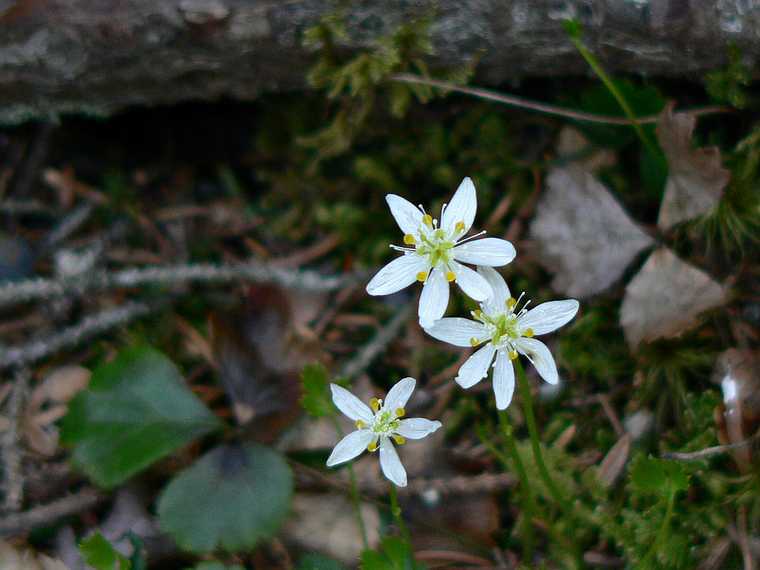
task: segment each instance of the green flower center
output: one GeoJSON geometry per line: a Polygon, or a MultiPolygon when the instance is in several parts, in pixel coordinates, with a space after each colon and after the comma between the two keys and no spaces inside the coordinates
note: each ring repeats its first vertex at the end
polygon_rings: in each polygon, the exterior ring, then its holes
{"type": "Polygon", "coordinates": [[[376,434],[381,435],[388,435],[397,430],[400,424],[400,421],[392,411],[387,410],[381,412],[375,416],[375,420],[371,430],[376,434]]]}
{"type": "Polygon", "coordinates": [[[441,263],[448,264],[452,259],[452,255],[450,250],[454,247],[455,243],[447,238],[446,233],[443,229],[439,228],[428,234],[420,230],[420,237],[421,243],[417,248],[417,253],[421,255],[429,257],[431,266],[435,267],[441,263]]]}
{"type": "Polygon", "coordinates": [[[517,315],[511,312],[490,316],[481,312],[475,317],[489,328],[491,335],[491,341],[494,346],[498,346],[506,340],[513,341],[522,336],[519,330],[517,320],[517,315]]]}

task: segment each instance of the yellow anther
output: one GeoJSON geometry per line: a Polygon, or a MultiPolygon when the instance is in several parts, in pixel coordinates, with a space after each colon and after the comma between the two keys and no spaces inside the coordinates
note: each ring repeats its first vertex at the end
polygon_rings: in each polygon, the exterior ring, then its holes
{"type": "Polygon", "coordinates": [[[518,357],[518,352],[515,350],[513,350],[508,353],[510,360],[516,360],[518,357]]]}
{"type": "Polygon", "coordinates": [[[356,420],[355,425],[357,429],[364,429],[366,426],[365,422],[360,419],[358,420],[356,420]]]}
{"type": "Polygon", "coordinates": [[[463,221],[458,221],[455,226],[455,228],[456,232],[460,232],[464,231],[465,227],[465,225],[463,221]]]}
{"type": "Polygon", "coordinates": [[[370,406],[374,412],[376,412],[380,409],[381,405],[381,401],[377,398],[372,398],[370,401],[370,406]]]}
{"type": "Polygon", "coordinates": [[[394,440],[398,445],[402,445],[406,443],[406,439],[402,436],[397,434],[393,434],[393,436],[392,436],[394,440]]]}
{"type": "Polygon", "coordinates": [[[448,282],[452,282],[455,281],[456,277],[456,274],[452,271],[448,271],[446,274],[446,278],[448,282]]]}
{"type": "Polygon", "coordinates": [[[431,215],[427,214],[425,214],[422,220],[425,225],[429,227],[432,227],[433,223],[433,219],[431,215]]]}
{"type": "Polygon", "coordinates": [[[506,304],[507,308],[511,309],[515,307],[517,303],[516,299],[513,297],[511,297],[507,299],[506,304]]]}
{"type": "Polygon", "coordinates": [[[480,342],[477,338],[473,337],[471,337],[469,342],[472,347],[475,347],[479,345],[480,343],[480,342]]]}
{"type": "Polygon", "coordinates": [[[528,328],[523,332],[523,336],[528,337],[526,338],[531,338],[534,336],[534,332],[532,328],[528,328]]]}
{"type": "Polygon", "coordinates": [[[416,240],[414,236],[411,234],[405,234],[403,240],[406,245],[412,245],[416,244],[416,240]]]}
{"type": "Polygon", "coordinates": [[[367,449],[369,452],[373,452],[377,450],[378,446],[377,447],[377,442],[373,441],[368,444],[367,449]]]}
{"type": "Polygon", "coordinates": [[[473,318],[480,319],[482,316],[482,311],[479,309],[472,311],[473,318]]]}
{"type": "Polygon", "coordinates": [[[403,417],[405,414],[405,409],[402,407],[400,407],[395,410],[396,417],[403,417]]]}
{"type": "Polygon", "coordinates": [[[423,282],[423,283],[426,281],[428,274],[426,271],[422,271],[418,273],[417,273],[416,277],[418,281],[423,282]]]}

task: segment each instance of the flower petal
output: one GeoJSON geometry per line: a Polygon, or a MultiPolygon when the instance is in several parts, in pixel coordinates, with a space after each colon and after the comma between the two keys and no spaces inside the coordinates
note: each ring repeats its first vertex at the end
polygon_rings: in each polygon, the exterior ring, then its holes
{"type": "Polygon", "coordinates": [[[547,382],[553,385],[558,383],[559,379],[556,364],[552,355],[547,346],[542,342],[532,338],[519,338],[515,343],[517,350],[522,354],[526,355],[532,362],[540,376],[547,382]]]}
{"type": "Polygon", "coordinates": [[[505,311],[506,302],[511,296],[509,288],[501,274],[491,267],[479,266],[477,272],[485,278],[493,290],[493,294],[483,302],[483,308],[487,314],[492,315],[505,311]]]}
{"type": "Polygon", "coordinates": [[[494,355],[495,349],[490,342],[478,350],[462,365],[455,380],[459,385],[466,389],[476,384],[486,376],[494,355]]]}
{"type": "Polygon", "coordinates": [[[449,284],[445,277],[443,269],[436,267],[431,272],[423,287],[418,309],[419,322],[422,327],[431,326],[433,322],[441,318],[445,312],[449,301],[449,284]]]}
{"type": "Polygon", "coordinates": [[[542,335],[553,331],[567,323],[576,315],[579,308],[579,301],[572,299],[567,300],[553,301],[543,303],[537,306],[518,319],[518,322],[521,332],[530,327],[535,335],[542,335]]]}
{"type": "Polygon", "coordinates": [[[381,440],[379,455],[380,455],[380,464],[383,474],[393,483],[400,487],[405,487],[407,484],[407,475],[403,466],[393,445],[387,437],[383,437],[381,440]]]}
{"type": "Polygon", "coordinates": [[[497,355],[493,375],[493,388],[496,400],[496,405],[497,409],[502,410],[506,409],[511,402],[513,396],[515,385],[515,375],[513,366],[508,356],[506,351],[500,350],[497,355]]]}
{"type": "Polygon", "coordinates": [[[454,261],[449,264],[456,275],[456,281],[462,291],[471,298],[477,301],[484,301],[492,295],[493,291],[487,280],[475,271],[454,261]]]}
{"type": "Polygon", "coordinates": [[[423,215],[422,211],[407,200],[397,195],[391,194],[387,194],[386,199],[392,215],[400,228],[404,234],[409,234],[416,235],[422,223],[423,215]]]}
{"type": "Polygon", "coordinates": [[[477,202],[475,186],[469,177],[465,177],[443,212],[441,223],[441,227],[450,235],[454,232],[458,222],[463,222],[465,228],[458,234],[463,235],[468,232],[472,225],[474,220],[477,208],[477,202]]]}
{"type": "Polygon", "coordinates": [[[371,279],[366,288],[368,294],[376,296],[394,293],[408,286],[417,280],[417,274],[429,269],[428,261],[426,258],[413,253],[410,253],[393,260],[385,266],[371,279]]]}
{"type": "Polygon", "coordinates": [[[331,383],[330,387],[331,389],[333,402],[342,413],[352,420],[362,420],[367,423],[372,423],[374,416],[370,408],[349,391],[339,385],[331,383]]]}
{"type": "Polygon", "coordinates": [[[388,392],[384,401],[383,408],[394,412],[399,408],[404,408],[412,393],[415,388],[416,380],[410,377],[406,377],[395,384],[388,392]]]}
{"type": "Polygon", "coordinates": [[[438,340],[449,343],[455,346],[464,347],[471,347],[471,338],[475,338],[479,341],[489,337],[484,324],[468,319],[456,317],[457,318],[443,318],[435,321],[433,325],[425,329],[429,335],[438,340]]]}
{"type": "Polygon", "coordinates": [[[421,439],[438,430],[442,425],[440,421],[433,421],[423,418],[411,418],[401,420],[398,428],[395,432],[408,439],[421,439]]]}
{"type": "Polygon", "coordinates": [[[505,265],[511,262],[516,257],[516,251],[512,243],[506,240],[492,237],[488,237],[463,243],[454,247],[453,250],[454,258],[461,262],[484,266],[497,267],[505,265]]]}
{"type": "Polygon", "coordinates": [[[330,467],[347,461],[356,457],[366,450],[371,441],[374,439],[375,435],[371,430],[364,429],[352,432],[343,438],[335,447],[327,460],[326,465],[330,467]]]}

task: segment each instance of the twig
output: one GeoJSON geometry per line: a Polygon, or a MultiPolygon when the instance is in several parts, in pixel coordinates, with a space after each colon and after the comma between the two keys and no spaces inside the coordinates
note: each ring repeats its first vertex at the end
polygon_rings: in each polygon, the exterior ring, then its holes
{"type": "Polygon", "coordinates": [[[94,507],[106,497],[93,488],[86,488],[77,493],[60,499],[48,504],[36,507],[24,512],[4,515],[0,519],[0,536],[10,536],[29,531],[41,526],[50,524],[63,517],[70,516],[94,507]]]}
{"type": "Polygon", "coordinates": [[[43,298],[48,299],[69,294],[82,294],[89,291],[106,290],[122,287],[135,287],[150,284],[169,284],[174,285],[187,282],[205,282],[222,283],[235,281],[272,282],[290,288],[315,291],[329,291],[341,288],[349,283],[359,281],[364,277],[364,273],[356,273],[343,275],[322,275],[316,272],[307,270],[301,271],[276,267],[254,262],[239,264],[199,264],[160,266],[128,269],[116,272],[95,272],[79,277],[68,279],[51,279],[39,278],[11,283],[0,287],[0,307],[43,298]]]}
{"type": "Polygon", "coordinates": [[[55,209],[37,200],[17,200],[7,199],[0,202],[0,213],[11,215],[23,215],[30,214],[50,216],[56,214],[55,209]]]}
{"type": "Polygon", "coordinates": [[[699,460],[716,455],[722,454],[731,450],[745,447],[760,439],[760,431],[751,437],[739,442],[734,443],[709,447],[695,452],[666,452],[662,454],[662,459],[669,459],[685,461],[694,461],[699,460]]]}
{"type": "Polygon", "coordinates": [[[396,314],[376,335],[371,341],[360,349],[354,358],[347,362],[342,368],[338,376],[353,378],[365,370],[371,363],[386,347],[397,335],[410,316],[412,305],[407,304],[396,313],[396,314]]]}
{"type": "MultiPolygon", "coordinates": [[[[638,118],[635,122],[625,118],[599,115],[532,101],[518,96],[506,95],[486,89],[461,86],[452,83],[404,73],[391,76],[392,81],[407,83],[426,85],[448,91],[460,93],[508,105],[576,120],[595,123],[619,125],[648,124],[657,123],[660,115],[654,115],[638,118]]],[[[694,116],[701,116],[713,114],[734,112],[731,108],[719,106],[709,106],[701,108],[685,110],[681,112],[694,116]]]]}
{"type": "Polygon", "coordinates": [[[91,316],[86,317],[79,323],[55,333],[45,338],[34,340],[24,345],[8,348],[0,348],[0,369],[16,366],[21,366],[29,364],[41,359],[59,350],[76,345],[105,331],[144,316],[157,309],[162,305],[157,303],[151,304],[140,302],[129,302],[115,309],[106,310],[91,316]]]}
{"type": "Polygon", "coordinates": [[[4,492],[3,509],[10,512],[14,512],[20,509],[23,499],[23,485],[24,481],[22,469],[22,454],[19,444],[19,425],[25,401],[28,394],[30,371],[24,367],[17,371],[14,379],[14,383],[8,405],[8,414],[9,425],[2,439],[2,457],[4,469],[4,492]]]}
{"type": "Polygon", "coordinates": [[[66,215],[45,237],[40,246],[40,250],[47,250],[52,248],[63,241],[79,229],[88,219],[92,214],[94,210],[94,205],[90,202],[85,202],[66,215]]]}

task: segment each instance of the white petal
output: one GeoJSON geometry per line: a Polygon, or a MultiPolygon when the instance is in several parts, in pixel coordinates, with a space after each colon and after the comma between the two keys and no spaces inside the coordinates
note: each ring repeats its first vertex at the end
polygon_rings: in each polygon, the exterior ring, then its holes
{"type": "Polygon", "coordinates": [[[393,483],[400,487],[405,487],[407,484],[407,474],[402,464],[394,447],[388,438],[384,437],[381,441],[379,454],[380,456],[380,464],[383,474],[393,483]]]}
{"type": "Polygon", "coordinates": [[[450,235],[454,232],[456,225],[460,221],[464,223],[464,229],[461,233],[462,236],[471,228],[476,214],[477,206],[476,190],[472,181],[468,176],[461,183],[451,200],[446,207],[443,213],[441,223],[441,227],[450,235]]]}
{"type": "Polygon", "coordinates": [[[511,296],[509,288],[501,274],[491,267],[480,266],[477,270],[479,274],[483,276],[492,288],[493,294],[483,302],[483,308],[487,314],[491,315],[505,311],[506,302],[511,296]]]}
{"type": "Polygon", "coordinates": [[[545,344],[533,338],[520,338],[515,343],[517,350],[530,358],[540,376],[547,382],[552,385],[557,384],[559,379],[556,364],[551,353],[545,344]]]}
{"type": "Polygon", "coordinates": [[[418,311],[419,320],[421,327],[431,326],[433,322],[441,318],[445,312],[449,301],[449,284],[445,277],[443,269],[437,267],[433,269],[424,285],[420,299],[418,311]]]}
{"type": "Polygon", "coordinates": [[[397,195],[391,194],[387,194],[386,199],[392,215],[403,233],[415,235],[422,224],[423,215],[422,211],[407,200],[397,195]]]}
{"type": "Polygon", "coordinates": [[[453,261],[449,264],[456,275],[456,281],[462,291],[471,298],[477,301],[484,301],[492,295],[493,291],[487,280],[475,271],[467,267],[453,261]]]}
{"type": "Polygon", "coordinates": [[[404,408],[406,405],[416,385],[416,380],[410,377],[406,377],[395,384],[388,392],[384,401],[383,408],[394,412],[399,408],[404,408]]]}
{"type": "Polygon", "coordinates": [[[417,280],[417,274],[421,272],[429,269],[428,261],[425,257],[412,253],[410,253],[393,260],[381,269],[370,281],[366,287],[367,293],[375,296],[392,294],[408,286],[417,280]]]}
{"type": "Polygon", "coordinates": [[[486,376],[494,355],[495,349],[491,343],[488,343],[473,354],[461,367],[455,381],[461,386],[466,389],[476,384],[486,376]]]}
{"type": "Polygon", "coordinates": [[[513,396],[515,385],[515,375],[513,366],[506,352],[502,350],[498,352],[496,359],[493,376],[493,388],[496,400],[496,405],[497,409],[502,410],[506,409],[511,402],[513,396]]]}
{"type": "Polygon", "coordinates": [[[438,430],[442,425],[440,421],[433,421],[423,418],[411,418],[401,420],[399,427],[395,432],[408,439],[421,439],[438,430]]]}
{"type": "Polygon", "coordinates": [[[516,251],[511,242],[499,238],[490,237],[471,241],[455,246],[453,249],[454,258],[462,262],[467,263],[484,266],[497,267],[505,265],[511,262],[516,257],[516,251]]]}
{"type": "Polygon", "coordinates": [[[529,311],[518,320],[520,330],[523,331],[528,328],[532,329],[534,335],[542,335],[553,331],[570,321],[576,314],[579,308],[579,301],[572,299],[566,300],[552,301],[541,304],[529,311]]]}
{"type": "Polygon", "coordinates": [[[332,398],[335,405],[341,412],[352,420],[362,420],[367,423],[372,423],[374,416],[370,408],[349,391],[339,385],[331,384],[330,386],[332,394],[332,398]]]}
{"type": "Polygon", "coordinates": [[[489,336],[483,324],[472,320],[457,317],[455,318],[443,318],[436,321],[432,326],[425,329],[428,334],[438,340],[460,347],[471,347],[470,339],[475,338],[481,341],[489,336]]]}
{"type": "Polygon", "coordinates": [[[371,430],[364,429],[352,432],[346,436],[336,445],[328,459],[326,465],[330,467],[352,459],[359,455],[364,451],[375,436],[371,430]]]}

